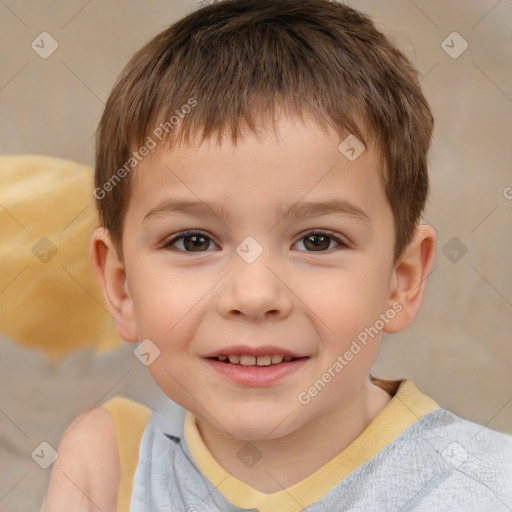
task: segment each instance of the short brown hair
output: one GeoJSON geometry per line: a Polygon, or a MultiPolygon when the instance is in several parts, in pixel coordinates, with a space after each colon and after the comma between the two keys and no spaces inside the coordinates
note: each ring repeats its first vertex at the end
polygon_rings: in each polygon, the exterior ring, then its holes
{"type": "Polygon", "coordinates": [[[366,145],[372,140],[377,150],[381,177],[395,220],[395,263],[409,243],[426,203],[428,192],[427,158],[434,122],[429,106],[420,88],[417,71],[403,54],[378,30],[367,16],[341,3],[328,0],[222,0],[198,9],[157,35],[135,54],[121,73],[109,97],[98,129],[96,149],[95,194],[101,222],[110,232],[118,253],[121,258],[123,221],[130,195],[131,172],[127,164],[133,157],[133,149],[143,146],[156,126],[183,112],[184,106],[196,101],[193,109],[185,110],[175,131],[168,122],[161,138],[170,148],[179,143],[189,144],[194,135],[202,142],[216,135],[219,143],[227,132],[235,145],[246,127],[257,135],[259,123],[270,120],[275,125],[277,109],[302,118],[307,114],[322,126],[333,128],[339,134],[353,133],[366,145]]]}

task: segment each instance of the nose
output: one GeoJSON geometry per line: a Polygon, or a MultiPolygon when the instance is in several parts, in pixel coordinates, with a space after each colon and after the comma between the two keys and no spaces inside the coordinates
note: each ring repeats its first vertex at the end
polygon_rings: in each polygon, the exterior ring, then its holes
{"type": "Polygon", "coordinates": [[[246,261],[237,254],[233,255],[233,268],[228,274],[223,282],[218,304],[219,313],[223,316],[243,316],[250,320],[256,321],[268,318],[284,318],[290,314],[292,304],[291,299],[291,292],[286,283],[286,277],[276,262],[276,258],[271,256],[269,251],[265,251],[254,261],[250,263],[246,261]]]}

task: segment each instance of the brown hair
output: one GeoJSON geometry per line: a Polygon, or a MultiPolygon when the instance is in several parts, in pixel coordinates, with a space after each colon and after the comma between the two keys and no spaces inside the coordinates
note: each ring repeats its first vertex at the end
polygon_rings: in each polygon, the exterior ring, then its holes
{"type": "Polygon", "coordinates": [[[402,53],[392,45],[367,16],[343,4],[328,0],[222,0],[198,9],[157,35],[135,54],[121,73],[108,99],[98,130],[96,148],[95,195],[102,225],[109,229],[120,258],[123,221],[130,195],[131,170],[138,164],[133,150],[144,147],[151,149],[151,141],[162,140],[170,148],[179,143],[189,144],[195,135],[201,143],[216,134],[219,143],[227,132],[235,145],[247,127],[256,134],[261,122],[272,121],[274,128],[278,109],[289,115],[310,116],[321,126],[333,128],[339,134],[353,133],[367,146],[371,140],[377,149],[379,165],[386,194],[394,215],[396,235],[394,256],[396,262],[411,239],[428,197],[427,157],[434,121],[427,102],[421,91],[416,70],[402,53]]]}

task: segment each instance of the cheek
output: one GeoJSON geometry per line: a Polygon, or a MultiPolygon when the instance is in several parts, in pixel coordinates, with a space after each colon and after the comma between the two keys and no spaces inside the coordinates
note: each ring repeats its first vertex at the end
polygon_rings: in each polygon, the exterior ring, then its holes
{"type": "Polygon", "coordinates": [[[324,341],[323,345],[325,358],[322,364],[329,366],[335,363],[338,356],[342,356],[343,374],[351,380],[356,379],[359,369],[366,369],[370,368],[377,354],[382,327],[378,321],[386,306],[386,285],[382,272],[377,272],[366,269],[360,272],[339,271],[339,279],[325,280],[324,285],[321,289],[317,289],[314,294],[309,295],[311,302],[307,303],[315,313],[316,317],[315,322],[324,341]],[[357,360],[357,364],[352,363],[357,360]]]}
{"type": "Polygon", "coordinates": [[[165,340],[175,337],[175,332],[181,329],[182,320],[193,315],[194,307],[199,301],[204,292],[195,286],[177,272],[155,266],[140,264],[136,266],[137,271],[132,274],[130,283],[133,299],[135,317],[140,336],[151,339],[155,337],[155,344],[165,343],[165,340]]]}
{"type": "Polygon", "coordinates": [[[164,357],[168,370],[180,372],[185,365],[181,357],[195,352],[194,341],[197,337],[197,331],[201,328],[207,313],[204,309],[213,307],[211,302],[209,293],[218,281],[218,277],[209,272],[202,274],[196,271],[181,269],[172,269],[168,267],[146,264],[137,266],[137,274],[133,274],[134,304],[134,312],[138,331],[139,339],[149,339],[157,346],[164,357]]]}
{"type": "Polygon", "coordinates": [[[358,269],[331,269],[322,277],[317,277],[313,279],[303,287],[305,302],[333,331],[338,332],[344,325],[348,329],[358,325],[363,328],[367,322],[377,320],[385,301],[386,284],[382,273],[366,267],[362,267],[358,269]]]}

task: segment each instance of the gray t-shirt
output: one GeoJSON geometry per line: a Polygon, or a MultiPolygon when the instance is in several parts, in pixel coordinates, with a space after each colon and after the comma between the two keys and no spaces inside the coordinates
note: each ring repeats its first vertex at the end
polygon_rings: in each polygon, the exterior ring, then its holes
{"type": "MultiPolygon", "coordinates": [[[[321,512],[349,511],[354,512],[396,511],[435,512],[445,511],[512,512],[512,437],[461,418],[439,407],[413,423],[388,444],[346,476],[319,500],[303,509],[298,502],[294,511],[321,512]]],[[[143,434],[133,488],[130,512],[239,512],[243,511],[262,512],[256,508],[242,509],[230,503],[199,469],[186,443],[184,430],[165,433],[157,414],[153,413],[143,434]]],[[[289,511],[279,510],[274,512],[292,512],[291,507],[289,511]]]]}

